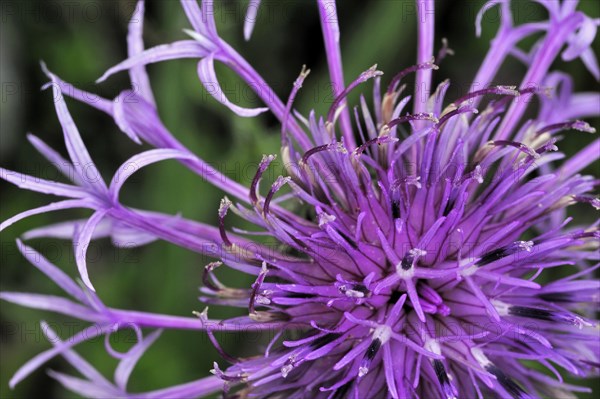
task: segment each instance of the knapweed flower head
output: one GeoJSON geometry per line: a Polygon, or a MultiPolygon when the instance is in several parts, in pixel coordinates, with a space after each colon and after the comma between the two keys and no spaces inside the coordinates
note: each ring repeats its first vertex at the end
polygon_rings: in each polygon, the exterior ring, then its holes
{"type": "MultiPolygon", "coordinates": [[[[310,71],[303,66],[286,102],[280,100],[254,68],[218,35],[212,1],[181,0],[192,28],[185,39],[145,50],[142,39],[144,1],[139,2],[128,29],[128,59],[108,70],[100,81],[119,71],[128,71],[135,90],[125,90],[114,101],[88,96],[42,66],[49,79],[69,158],[65,159],[35,136],[30,141],[52,164],[66,166],[69,185],[2,170],[2,178],[25,189],[67,198],[11,217],[2,224],[2,229],[29,215],[70,208],[90,208],[93,216],[27,231],[23,238],[58,237],[73,240],[80,285],[22,241],[17,243],[24,256],[65,291],[71,298],[8,292],[0,294],[5,301],[62,313],[91,323],[73,337],[60,338],[44,323],[44,331],[54,347],[29,360],[9,382],[14,386],[55,355],[64,357],[81,375],[76,377],[52,371],[50,375],[67,388],[86,397],[187,398],[222,392],[224,397],[293,398],[570,398],[587,388],[565,382],[566,375],[579,378],[597,375],[600,364],[600,342],[597,316],[600,284],[593,274],[598,267],[599,220],[574,225],[565,208],[579,202],[593,211],[600,208],[600,200],[592,194],[599,180],[579,173],[600,157],[600,141],[596,140],[569,158],[559,151],[560,138],[571,131],[595,132],[583,119],[600,115],[600,96],[596,93],[573,93],[571,76],[550,69],[555,59],[581,59],[597,79],[600,71],[591,47],[599,22],[576,10],[577,1],[539,1],[547,10],[547,20],[514,25],[509,0],[488,2],[476,17],[478,35],[484,14],[493,7],[500,7],[501,23],[470,89],[456,99],[445,98],[450,81],[431,87],[443,58],[452,52],[445,43],[434,55],[434,0],[417,1],[417,63],[389,76],[373,66],[345,82],[335,2],[317,1],[334,99],[326,115],[294,109],[293,103],[310,71]],[[277,155],[264,155],[249,188],[228,178],[181,145],[160,120],[146,70],[147,64],[183,58],[198,59],[198,77],[212,97],[241,117],[251,117],[271,111],[281,124],[281,157],[286,173],[267,185],[263,178],[277,155]],[[210,319],[208,307],[187,317],[105,307],[86,265],[86,249],[91,240],[108,236],[116,242],[148,243],[158,238],[219,259],[205,266],[200,302],[248,309],[246,316],[223,320],[210,319]],[[131,208],[119,202],[119,192],[129,176],[144,166],[172,158],[228,193],[218,207],[218,227],[171,215],[131,208]],[[215,360],[212,376],[156,391],[128,393],[127,380],[136,363],[164,329],[192,329],[208,336],[223,358],[215,360]],[[156,148],[136,155],[118,169],[110,183],[102,180],[70,115],[62,93],[112,115],[117,126],[134,141],[156,148]],[[240,358],[223,350],[214,332],[239,330],[277,331],[271,342],[251,357],[240,358]],[[229,101],[218,84],[214,62],[222,63],[251,85],[266,107],[246,109],[229,101]],[[73,350],[78,343],[105,335],[107,352],[120,360],[111,382],[73,350]],[[525,76],[502,85],[491,84],[507,57],[516,57],[528,68],[525,76]],[[255,278],[250,287],[231,287],[213,273],[217,267],[228,267],[255,278]],[[108,338],[121,328],[136,331],[137,343],[126,353],[115,352],[108,338]],[[372,105],[361,95],[358,105],[349,104],[348,95],[371,86],[372,105]],[[231,212],[257,227],[252,231],[231,228],[231,212]],[[409,94],[402,80],[415,73],[415,92],[409,94]],[[528,53],[517,46],[525,39],[536,41],[528,53]],[[277,247],[263,245],[256,235],[275,239],[277,247]]],[[[260,1],[250,1],[244,35],[249,40],[260,1]]]]}

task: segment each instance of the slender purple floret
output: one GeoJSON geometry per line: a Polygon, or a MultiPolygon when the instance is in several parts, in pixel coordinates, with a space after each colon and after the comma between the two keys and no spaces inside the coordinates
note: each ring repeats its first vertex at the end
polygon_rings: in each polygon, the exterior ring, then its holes
{"type": "MultiPolygon", "coordinates": [[[[566,73],[549,70],[557,56],[568,62],[579,57],[595,77],[599,72],[592,46],[598,22],[575,9],[576,2],[543,2],[549,20],[514,26],[509,0],[489,1],[475,18],[478,36],[484,14],[492,7],[500,6],[501,24],[469,91],[449,100],[444,97],[451,83],[443,80],[435,90],[432,86],[439,62],[451,51],[444,40],[435,60],[434,1],[417,0],[417,64],[390,75],[387,88],[375,66],[345,83],[335,2],[317,1],[335,99],[326,115],[305,117],[292,107],[309,72],[304,66],[284,104],[243,57],[217,35],[212,1],[181,0],[182,7],[193,29],[186,32],[190,39],[146,49],[142,40],[143,0],[139,2],[129,27],[127,59],[107,71],[99,81],[126,70],[136,91],[126,90],[113,101],[96,98],[71,86],[43,67],[52,88],[69,158],[64,158],[35,136],[28,136],[34,147],[65,174],[71,183],[59,183],[0,169],[2,178],[22,188],[66,199],[18,214],[2,223],[1,230],[30,215],[71,208],[87,208],[95,211],[89,219],[64,222],[27,231],[22,238],[54,237],[72,240],[81,285],[22,241],[16,243],[25,257],[64,291],[68,298],[30,293],[2,292],[0,298],[16,304],[63,314],[88,322],[89,326],[65,340],[43,323],[42,327],[53,346],[27,362],[9,382],[14,386],[55,356],[63,356],[82,376],[75,377],[51,371],[49,375],[70,390],[86,397],[191,398],[222,392],[224,397],[247,398],[504,398],[569,397],[588,390],[565,379],[598,376],[600,369],[599,319],[600,283],[594,276],[600,266],[600,220],[595,215],[577,225],[565,210],[576,203],[590,215],[600,209],[599,178],[580,174],[600,157],[600,140],[593,141],[568,159],[560,150],[560,140],[566,135],[596,132],[584,119],[600,116],[600,94],[591,92],[573,93],[573,81],[566,73]],[[281,158],[288,172],[267,186],[263,178],[277,156],[264,155],[248,188],[219,173],[177,141],[160,120],[145,65],[183,58],[198,58],[198,78],[216,100],[243,118],[270,111],[281,121],[281,158]],[[160,239],[218,259],[204,267],[200,300],[203,310],[188,317],[106,307],[92,285],[93,273],[86,265],[86,248],[92,239],[108,236],[116,243],[135,242],[141,245],[160,239]],[[217,208],[218,226],[210,226],[181,217],[128,207],[119,202],[119,193],[127,178],[144,166],[172,158],[228,194],[217,208]],[[132,393],[126,387],[135,364],[165,329],[205,332],[221,356],[208,377],[156,391],[132,393]],[[118,169],[108,184],[101,178],[70,115],[62,93],[86,103],[111,116],[119,128],[134,141],[155,147],[132,157],[118,169]],[[232,103],[221,91],[213,63],[222,62],[258,91],[266,107],[250,109],[232,103]],[[215,331],[276,331],[271,340],[252,357],[241,358],[222,349],[215,331]],[[105,335],[107,352],[119,360],[112,382],[74,351],[76,344],[105,335]],[[524,63],[527,70],[523,78],[497,86],[491,83],[509,55],[524,63]],[[228,267],[252,276],[252,285],[232,288],[214,274],[217,267],[228,267]],[[122,328],[134,331],[138,342],[124,355],[110,347],[109,336],[122,328]],[[210,319],[208,306],[215,304],[244,309],[248,315],[225,320],[210,319]],[[364,98],[352,109],[346,96],[374,83],[372,108],[364,98]],[[257,227],[252,232],[229,227],[231,212],[257,227]],[[401,80],[416,73],[415,96],[405,96],[401,80]],[[517,46],[525,38],[536,41],[527,54],[517,46]],[[258,234],[279,243],[270,247],[259,243],[258,234]],[[125,95],[135,95],[136,102],[119,101],[125,95]],[[528,107],[535,98],[540,107],[528,107]],[[412,99],[412,114],[405,111],[412,99]]],[[[251,35],[261,1],[250,1],[243,31],[247,41],[251,35]]]]}

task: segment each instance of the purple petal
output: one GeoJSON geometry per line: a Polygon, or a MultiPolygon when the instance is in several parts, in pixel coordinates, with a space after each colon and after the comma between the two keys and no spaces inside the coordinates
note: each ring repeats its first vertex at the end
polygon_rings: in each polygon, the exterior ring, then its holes
{"type": "MultiPolygon", "coordinates": [[[[64,350],[61,354],[76,370],[98,386],[102,386],[113,391],[115,391],[114,385],[110,383],[107,379],[85,360],[74,351],[72,350],[64,350]]],[[[46,322],[41,322],[42,330],[47,339],[55,346],[63,342],[51,327],[46,322]]]]}
{"type": "Polygon", "coordinates": [[[244,117],[253,117],[270,109],[268,108],[244,108],[236,105],[230,102],[225,95],[218,82],[214,68],[214,57],[212,53],[201,60],[198,65],[198,73],[200,80],[208,92],[210,94],[218,101],[229,108],[231,110],[238,115],[244,117]]]}
{"type": "Polygon", "coordinates": [[[53,73],[53,80],[41,87],[44,90],[51,86],[56,87],[65,95],[87,104],[106,113],[111,114],[112,112],[112,106],[111,101],[101,97],[99,95],[78,89],[70,83],[64,81],[59,77],[53,73]]]}
{"type": "Polygon", "coordinates": [[[95,290],[89,278],[86,262],[86,256],[88,247],[94,231],[97,226],[109,210],[102,209],[97,211],[88,219],[86,223],[78,233],[74,239],[73,245],[77,266],[81,277],[85,285],[93,291],[95,290]]]}
{"type": "Polygon", "coordinates": [[[115,221],[112,226],[111,237],[112,244],[117,247],[132,248],[145,245],[155,241],[159,238],[154,235],[145,232],[115,221]]]}
{"type": "MultiPolygon", "coordinates": [[[[142,246],[157,240],[157,237],[140,230],[132,228],[125,224],[109,218],[104,218],[96,227],[92,236],[92,240],[107,237],[111,237],[112,244],[117,247],[130,248],[142,246]]],[[[80,219],[58,223],[30,230],[22,235],[23,240],[29,240],[37,238],[47,238],[49,237],[63,239],[73,239],[77,229],[85,223],[88,219],[80,219]]],[[[140,213],[145,213],[141,210],[140,213]]]]}
{"type": "Polygon", "coordinates": [[[600,69],[597,58],[594,52],[591,48],[587,48],[589,49],[584,50],[580,57],[584,64],[587,68],[589,72],[593,75],[596,80],[600,80],[600,69]]]}
{"type": "Polygon", "coordinates": [[[59,202],[51,203],[47,205],[25,211],[11,217],[6,220],[0,224],[0,231],[1,231],[15,223],[30,216],[36,215],[59,210],[78,208],[93,208],[92,204],[83,200],[65,200],[59,202]]]}
{"type": "Polygon", "coordinates": [[[583,52],[589,49],[593,42],[597,31],[597,25],[595,21],[588,17],[585,17],[578,31],[572,35],[572,39],[570,40],[567,48],[562,52],[562,59],[565,61],[570,61],[582,55],[583,52]]]}
{"type": "Polygon", "coordinates": [[[35,147],[37,151],[41,154],[60,171],[63,175],[69,179],[73,179],[76,183],[82,183],[78,181],[78,176],[72,173],[73,169],[73,165],[68,161],[64,158],[57,152],[36,136],[32,134],[27,134],[27,137],[31,144],[35,147]]]}
{"type": "Polygon", "coordinates": [[[591,143],[574,155],[566,162],[563,165],[560,169],[564,174],[560,177],[566,178],[573,175],[577,173],[586,167],[600,158],[600,139],[597,139],[591,143]]]}
{"type": "Polygon", "coordinates": [[[206,34],[214,39],[218,39],[218,37],[214,15],[215,15],[214,4],[213,0],[202,0],[202,21],[204,22],[205,30],[206,34]]]}
{"type": "Polygon", "coordinates": [[[215,376],[210,376],[199,380],[174,386],[168,388],[131,395],[129,396],[133,399],[171,399],[188,398],[203,397],[222,390],[224,385],[224,381],[215,376]]]}
{"type": "Polygon", "coordinates": [[[24,244],[19,240],[17,240],[17,246],[19,250],[28,261],[46,275],[68,294],[86,304],[87,298],[80,288],[67,274],[50,262],[42,255],[34,249],[24,244]]]}
{"type": "Polygon", "coordinates": [[[147,337],[137,344],[127,353],[126,357],[121,360],[115,371],[114,378],[115,382],[119,388],[125,391],[128,380],[130,375],[138,361],[145,352],[158,338],[163,330],[157,330],[148,335],[147,337]]]}
{"type": "MultiPolygon", "coordinates": [[[[29,240],[37,238],[47,238],[72,239],[74,236],[77,229],[85,223],[88,219],[79,219],[57,223],[30,230],[24,233],[21,237],[25,240],[29,240]]],[[[91,239],[95,239],[107,237],[111,235],[113,221],[109,219],[103,219],[97,226],[91,239]]]]}
{"type": "Polygon", "coordinates": [[[181,4],[184,11],[193,28],[199,33],[206,35],[208,34],[205,23],[205,19],[202,14],[200,7],[198,4],[198,0],[181,0],[181,4]]]}
{"type": "Polygon", "coordinates": [[[135,155],[122,164],[114,176],[110,184],[110,191],[113,201],[117,201],[119,194],[121,188],[128,178],[136,172],[147,165],[169,159],[195,159],[195,156],[181,151],[169,149],[154,149],[135,155]]]}
{"type": "Polygon", "coordinates": [[[185,58],[200,58],[205,57],[210,52],[198,42],[194,40],[183,40],[167,44],[157,46],[146,50],[129,58],[107,70],[96,82],[100,83],[104,81],[110,76],[118,72],[130,69],[139,66],[169,60],[185,58]]]}
{"type": "Polygon", "coordinates": [[[250,40],[256,22],[258,11],[260,4],[261,0],[250,0],[247,9],[245,17],[244,26],[244,37],[246,41],[250,40]]]}
{"type": "Polygon", "coordinates": [[[54,357],[80,343],[102,335],[112,330],[112,326],[102,326],[92,325],[71,337],[64,342],[57,345],[53,348],[40,353],[24,364],[15,374],[11,379],[9,383],[10,387],[13,388],[21,381],[42,365],[54,357]]]}
{"type": "MultiPolygon", "coordinates": [[[[336,97],[344,91],[345,87],[342,61],[340,45],[340,33],[336,5],[335,1],[331,0],[318,0],[318,6],[325,47],[330,78],[334,97],[336,97]]],[[[347,146],[351,149],[357,147],[353,136],[350,115],[348,108],[344,107],[341,111],[340,124],[347,146]]]]}
{"type": "Polygon", "coordinates": [[[114,388],[113,388],[88,381],[51,370],[49,370],[48,375],[58,381],[67,389],[86,398],[102,399],[111,398],[128,398],[131,396],[114,388]]]}
{"type": "Polygon", "coordinates": [[[92,160],[82,140],[78,130],[68,110],[62,93],[57,86],[58,82],[54,74],[53,75],[42,62],[42,67],[44,71],[54,84],[52,86],[54,98],[55,109],[63,130],[66,147],[73,164],[81,177],[85,185],[97,191],[102,192],[107,190],[106,186],[100,174],[92,160]]]}
{"type": "Polygon", "coordinates": [[[29,308],[37,309],[54,312],[77,318],[85,321],[96,322],[100,319],[95,313],[90,312],[90,309],[65,298],[49,295],[34,294],[30,293],[6,292],[0,292],[0,299],[29,308]]]}
{"type": "Polygon", "coordinates": [[[62,183],[47,180],[37,177],[24,174],[1,168],[0,169],[0,178],[9,182],[19,187],[19,188],[38,192],[45,194],[74,198],[83,198],[89,195],[88,193],[79,187],[62,183]]]}
{"type": "MultiPolygon", "coordinates": [[[[145,5],[144,0],[139,0],[129,23],[128,28],[127,42],[128,44],[128,57],[131,58],[144,51],[143,35],[144,15],[145,5]]],[[[142,64],[131,68],[129,72],[133,90],[139,93],[147,101],[152,104],[156,104],[154,98],[146,69],[142,64]]]]}

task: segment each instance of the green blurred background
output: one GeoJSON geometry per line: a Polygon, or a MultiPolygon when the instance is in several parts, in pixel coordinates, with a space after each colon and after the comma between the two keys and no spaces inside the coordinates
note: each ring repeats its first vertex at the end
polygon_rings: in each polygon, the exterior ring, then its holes
{"type": "MultiPolygon", "coordinates": [[[[128,19],[136,3],[131,0],[62,0],[58,1],[2,0],[1,61],[0,163],[3,167],[51,179],[58,175],[26,142],[25,132],[32,132],[65,154],[51,94],[38,90],[45,81],[38,64],[43,59],[54,72],[75,85],[111,98],[130,85],[124,72],[99,85],[92,83],[108,68],[126,56],[125,38],[128,19]]],[[[237,117],[210,97],[198,82],[195,59],[156,64],[148,68],[161,117],[172,133],[192,150],[236,180],[249,184],[261,154],[279,152],[279,124],[270,116],[247,119],[237,117]]],[[[313,70],[297,101],[297,108],[307,114],[311,107],[323,112],[331,101],[328,90],[326,69],[317,10],[312,1],[264,1],[252,40],[246,44],[241,36],[246,2],[227,2],[216,8],[220,35],[249,60],[281,96],[285,99],[303,63],[313,70]]],[[[114,249],[106,239],[92,243],[88,257],[89,268],[100,296],[109,306],[183,315],[204,308],[197,300],[203,267],[210,259],[160,241],[138,249],[114,249]]],[[[369,2],[343,2],[339,7],[346,80],[353,78],[374,63],[389,76],[415,62],[415,17],[411,1],[381,0],[369,2]]],[[[51,361],[10,392],[7,382],[20,365],[49,346],[41,334],[39,319],[50,320],[63,337],[85,326],[67,318],[0,302],[0,398],[73,397],[44,373],[45,368],[72,372],[60,357],[51,361]]],[[[175,162],[169,161],[145,169],[129,181],[123,194],[125,204],[170,213],[181,212],[184,217],[215,224],[218,204],[223,192],[207,184],[175,162]]],[[[498,22],[493,11],[485,21],[483,38],[475,39],[473,20],[483,1],[438,1],[437,6],[436,49],[445,36],[457,55],[446,59],[435,76],[437,82],[449,77],[456,87],[449,91],[451,100],[467,88],[485,54],[498,22]]],[[[218,354],[200,332],[166,332],[148,352],[130,378],[131,391],[154,389],[195,379],[207,374],[218,354]]],[[[31,217],[2,233],[0,244],[0,290],[63,294],[18,254],[14,241],[23,232],[45,224],[90,215],[75,211],[31,217]]],[[[118,130],[106,115],[69,99],[67,104],[94,159],[107,180],[120,163],[141,149],[118,130]]],[[[144,35],[147,47],[186,38],[180,29],[189,27],[177,0],[148,1],[144,35]]],[[[0,181],[2,220],[20,211],[51,202],[51,198],[18,189],[0,181]]],[[[74,277],[76,269],[68,241],[36,240],[31,244],[74,277]]],[[[234,102],[250,106],[261,106],[236,77],[220,65],[217,70],[221,83],[234,102]]],[[[77,350],[109,377],[117,362],[106,354],[99,340],[79,346],[77,350]]],[[[568,64],[557,62],[557,67],[571,72],[580,90],[599,88],[579,60],[568,64]]],[[[495,81],[499,84],[518,84],[526,69],[511,59],[495,81]]],[[[253,350],[259,340],[254,336],[221,336],[230,351],[253,350]]],[[[520,22],[545,15],[538,5],[518,1],[515,7],[515,16],[520,22]]],[[[571,153],[593,139],[588,135],[571,131],[561,148],[571,153]]],[[[237,273],[222,272],[220,276],[232,286],[246,287],[252,281],[237,273]]],[[[128,330],[114,338],[116,348],[126,349],[133,336],[128,330]]],[[[600,17],[599,3],[587,0],[580,5],[590,16],[600,17]]],[[[240,313],[214,307],[210,317],[229,317],[240,313]]],[[[598,163],[587,171],[598,174],[598,163]]]]}

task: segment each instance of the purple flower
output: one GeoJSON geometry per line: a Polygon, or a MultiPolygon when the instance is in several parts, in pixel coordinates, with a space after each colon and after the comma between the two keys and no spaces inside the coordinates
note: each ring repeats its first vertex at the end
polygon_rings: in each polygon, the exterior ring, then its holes
{"type": "MultiPolygon", "coordinates": [[[[169,398],[196,397],[223,390],[228,397],[400,398],[567,397],[586,388],[565,383],[563,376],[596,376],[600,367],[600,343],[597,317],[600,283],[593,275],[598,266],[599,220],[575,227],[564,209],[577,202],[599,210],[600,200],[592,195],[599,179],[578,173],[600,157],[599,139],[565,161],[557,146],[562,130],[595,131],[581,119],[600,115],[600,96],[596,93],[573,93],[570,76],[550,69],[554,58],[581,59],[597,79],[599,71],[591,46],[599,22],[575,10],[575,2],[544,1],[549,20],[514,26],[508,0],[487,3],[477,17],[478,35],[484,13],[494,5],[502,8],[500,27],[469,91],[457,99],[446,101],[447,80],[433,90],[432,75],[449,50],[445,44],[434,58],[434,0],[418,1],[418,31],[417,64],[394,75],[382,89],[382,72],[373,66],[345,85],[335,2],[317,1],[335,99],[327,115],[304,117],[291,106],[309,72],[303,68],[284,104],[255,70],[217,34],[212,1],[181,0],[190,24],[189,39],[144,50],[142,39],[143,1],[139,1],[128,35],[129,58],[107,71],[100,81],[117,72],[128,70],[135,91],[127,90],[115,100],[96,100],[47,71],[70,160],[66,160],[33,135],[29,140],[52,164],[63,165],[72,184],[64,184],[2,170],[1,177],[19,187],[68,199],[22,213],[2,223],[1,229],[32,214],[78,207],[94,209],[92,217],[34,229],[23,236],[71,238],[82,283],[81,287],[34,249],[17,242],[24,256],[72,298],[5,292],[0,297],[16,304],[61,313],[89,322],[90,326],[68,339],[59,339],[46,323],[41,324],[53,347],[28,361],[10,381],[13,386],[51,358],[60,354],[79,371],[83,378],[50,372],[65,387],[86,397],[169,398]],[[171,135],[159,118],[145,65],[179,58],[198,58],[198,77],[213,97],[238,115],[248,118],[269,110],[282,122],[282,158],[287,173],[267,188],[260,182],[276,155],[264,155],[249,189],[231,180],[194,155],[171,135]],[[158,238],[221,259],[205,266],[201,302],[246,308],[249,315],[226,320],[208,319],[208,308],[190,318],[106,307],[94,289],[86,265],[86,248],[92,239],[110,235],[116,244],[133,241],[143,245],[158,238]],[[119,202],[119,190],[131,174],[148,164],[174,158],[240,202],[223,199],[218,210],[219,225],[214,227],[173,215],[129,208],[119,202]],[[128,376],[143,353],[166,328],[199,330],[206,333],[222,356],[222,366],[215,362],[213,376],[151,393],[128,393],[128,376]],[[121,166],[107,186],[92,161],[61,96],[65,93],[111,115],[121,130],[133,140],[157,147],[135,156],[121,166]],[[240,359],[222,350],[214,331],[278,331],[267,348],[251,358],[240,359]],[[233,104],[220,89],[213,63],[222,62],[254,88],[267,107],[250,109],[233,104]],[[79,342],[105,335],[107,352],[120,360],[112,383],[72,350],[79,342]],[[525,63],[527,74],[513,86],[491,86],[497,72],[509,55],[525,63]],[[212,272],[224,265],[256,278],[247,289],[229,287],[212,272]],[[138,341],[126,354],[115,352],[107,338],[119,329],[133,329],[138,341]],[[346,96],[373,81],[373,106],[362,97],[358,106],[351,108],[346,96]],[[256,231],[229,230],[226,218],[230,210],[256,226],[256,231]],[[415,95],[405,94],[402,78],[416,72],[415,95]],[[280,244],[276,250],[253,240],[256,234],[269,236],[280,244]],[[524,120],[525,112],[534,96],[540,103],[539,111],[524,120]],[[537,42],[527,54],[516,45],[529,37],[537,42]],[[307,210],[306,216],[292,212],[289,205],[301,203],[307,210]]],[[[244,35],[249,40],[260,1],[250,1],[244,35]]]]}

